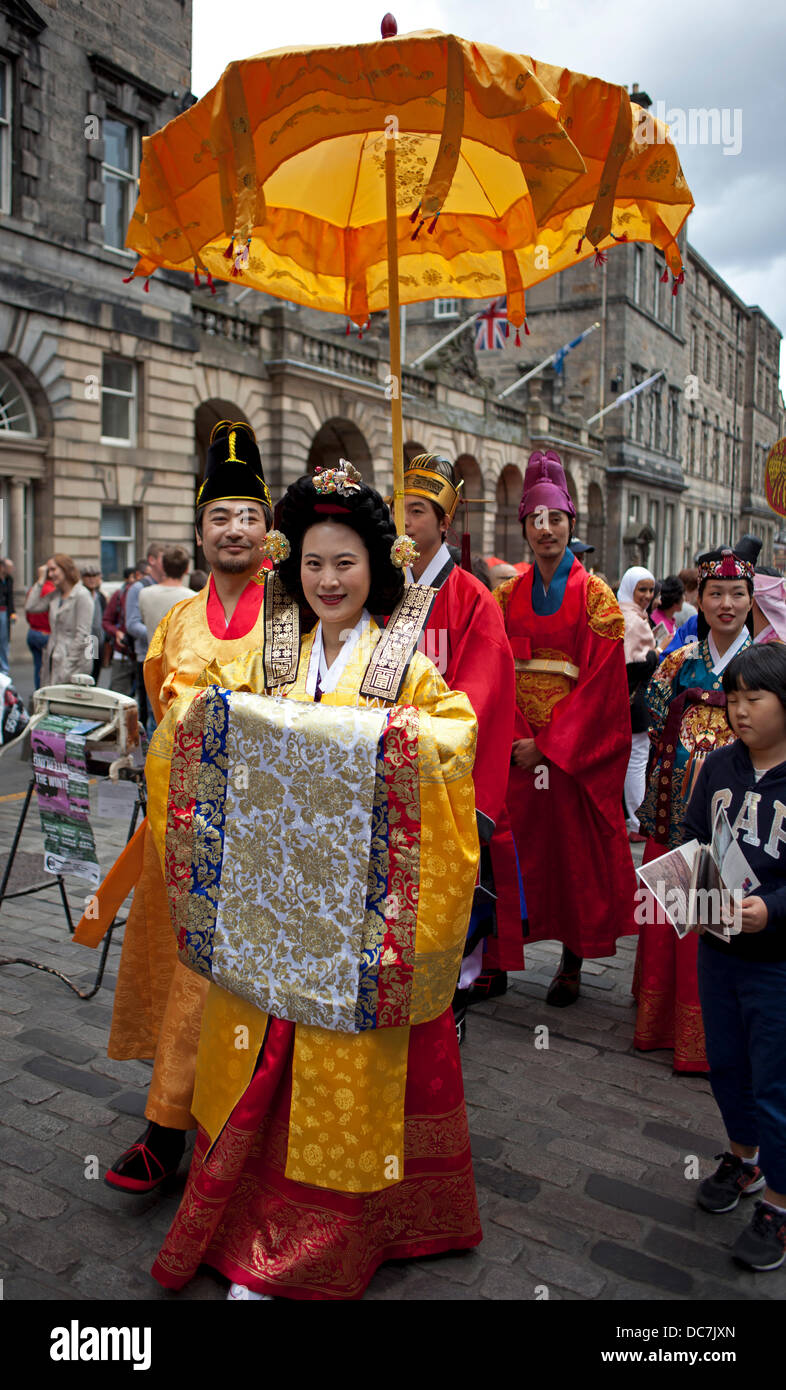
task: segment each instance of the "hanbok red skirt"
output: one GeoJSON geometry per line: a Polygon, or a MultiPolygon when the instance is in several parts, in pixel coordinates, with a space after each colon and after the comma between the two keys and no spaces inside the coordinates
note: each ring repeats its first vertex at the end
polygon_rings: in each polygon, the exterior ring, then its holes
{"type": "Polygon", "coordinates": [[[183,1200],[151,1273],[166,1288],[181,1289],[204,1263],[257,1292],[297,1299],[359,1299],[382,1262],[473,1247],[482,1240],[474,1181],[457,1038],[452,1010],[448,1008],[437,1020],[411,1028],[405,1101],[404,1176],[385,1190],[368,1194],[341,1193],[292,1181],[285,1177],[295,1025],[272,1018],[256,1073],[211,1151],[208,1136],[200,1127],[183,1200]]]}
{"type": "MultiPolygon", "coordinates": [[[[708,1072],[703,1024],[698,992],[697,967],[698,936],[694,931],[681,940],[671,925],[646,922],[640,927],[632,990],[638,1006],[633,1046],[640,1050],[674,1049],[673,1065],[676,1072],[708,1072]]],[[[645,848],[643,862],[650,862],[667,851],[650,837],[645,848]]]]}

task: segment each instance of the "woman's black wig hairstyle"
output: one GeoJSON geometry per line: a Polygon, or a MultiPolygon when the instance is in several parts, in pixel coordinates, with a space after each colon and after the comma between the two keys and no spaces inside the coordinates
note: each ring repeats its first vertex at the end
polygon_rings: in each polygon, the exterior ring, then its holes
{"type": "Polygon", "coordinates": [[[775,641],[751,646],[740,652],[731,660],[723,673],[722,680],[724,693],[737,692],[743,688],[750,691],[761,690],[775,693],[786,711],[786,644],[775,641]]]}
{"type": "Polygon", "coordinates": [[[372,614],[389,615],[402,596],[404,588],[404,572],[392,564],[391,546],[396,537],[396,530],[388,508],[379,493],[364,483],[346,495],[335,492],[318,493],[311,475],[304,475],[289,486],[280,504],[277,523],[290,542],[291,552],[289,558],[280,564],[279,573],[287,591],[303,607],[308,609],[301,581],[301,555],[304,535],[311,526],[327,521],[346,525],[356,532],[368,550],[371,578],[369,594],[365,605],[372,614]],[[320,507],[340,508],[340,511],[321,512],[320,507]]]}
{"type": "MultiPolygon", "coordinates": [[[[702,641],[710,631],[709,625],[700,607],[697,618],[697,638],[702,641]]],[[[698,564],[710,558],[721,559],[721,550],[703,553],[697,557],[698,564]]],[[[711,580],[717,580],[718,576],[710,576],[699,581],[698,590],[698,595],[701,599],[705,586],[711,580]]],[[[750,610],[745,620],[745,624],[752,637],[753,633],[753,614],[750,610]]],[[[752,579],[746,578],[745,582],[750,596],[753,597],[754,588],[752,579]]],[[[742,581],[729,579],[722,582],[742,582],[742,581]]]]}

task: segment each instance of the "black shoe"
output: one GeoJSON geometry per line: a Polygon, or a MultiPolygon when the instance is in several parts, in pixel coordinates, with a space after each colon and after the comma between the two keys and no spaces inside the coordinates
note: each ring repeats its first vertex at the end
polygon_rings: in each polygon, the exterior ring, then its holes
{"type": "Polygon", "coordinates": [[[786,1260],[786,1213],[777,1210],[764,1201],[758,1201],[755,1205],[754,1214],[748,1226],[740,1235],[732,1248],[732,1256],[739,1264],[756,1271],[769,1271],[780,1267],[786,1260]]]}
{"type": "Polygon", "coordinates": [[[481,973],[474,982],[470,990],[462,991],[466,996],[466,1002],[468,1006],[501,996],[507,992],[508,984],[507,972],[499,970],[488,970],[481,973]]]}
{"type": "Polygon", "coordinates": [[[107,1172],[104,1179],[107,1184],[116,1189],[137,1195],[151,1192],[176,1172],[185,1148],[185,1131],[167,1128],[150,1122],[145,1132],[115,1163],[107,1172]]]}
{"type": "Polygon", "coordinates": [[[760,1168],[729,1152],[716,1156],[722,1160],[715,1173],[701,1182],[697,1191],[697,1202],[704,1210],[716,1214],[722,1214],[734,1210],[737,1206],[741,1197],[759,1191],[765,1184],[765,1178],[760,1168]]]}
{"type": "Polygon", "coordinates": [[[555,1007],[566,1007],[576,1002],[580,992],[580,970],[572,971],[560,970],[555,976],[546,996],[546,1004],[555,1007]]]}

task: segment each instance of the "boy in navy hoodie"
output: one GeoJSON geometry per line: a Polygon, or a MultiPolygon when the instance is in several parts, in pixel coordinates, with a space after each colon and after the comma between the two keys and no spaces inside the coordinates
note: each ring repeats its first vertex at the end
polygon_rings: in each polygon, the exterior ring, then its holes
{"type": "Polygon", "coordinates": [[[742,931],[727,942],[703,930],[699,947],[698,978],[712,1088],[726,1128],[730,1146],[715,1173],[700,1184],[696,1200],[706,1210],[716,1213],[733,1211],[742,1196],[765,1189],[750,1223],[731,1248],[734,1260],[755,1271],[775,1269],[786,1261],[786,645],[778,642],[748,648],[732,659],[722,676],[729,720],[737,741],[709,755],[701,771],[687,811],[685,836],[708,844],[717,807],[723,804],[738,841],[760,885],[738,908],[742,931]]]}

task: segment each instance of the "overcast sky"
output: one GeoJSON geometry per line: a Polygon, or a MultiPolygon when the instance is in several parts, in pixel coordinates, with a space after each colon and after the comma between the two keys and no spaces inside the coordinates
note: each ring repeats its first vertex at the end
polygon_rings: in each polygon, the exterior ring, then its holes
{"type": "MultiPolygon", "coordinates": [[[[726,119],[717,144],[681,143],[680,160],[697,204],[687,231],[693,245],[747,303],[759,305],[786,335],[786,144],[783,137],[784,98],[783,59],[786,48],[786,6],[760,0],[670,0],[524,0],[418,0],[391,4],[401,34],[424,28],[442,29],[629,86],[635,81],[669,112],[684,111],[687,125],[691,108],[717,109],[726,119]]],[[[194,0],[193,91],[200,97],[210,88],[230,61],[282,46],[371,41],[378,36],[385,3],[347,0],[329,6],[322,0],[283,0],[280,6],[237,0],[227,10],[227,23],[216,26],[216,0],[194,0]]],[[[786,351],[782,352],[782,382],[786,394],[786,351]]]]}

